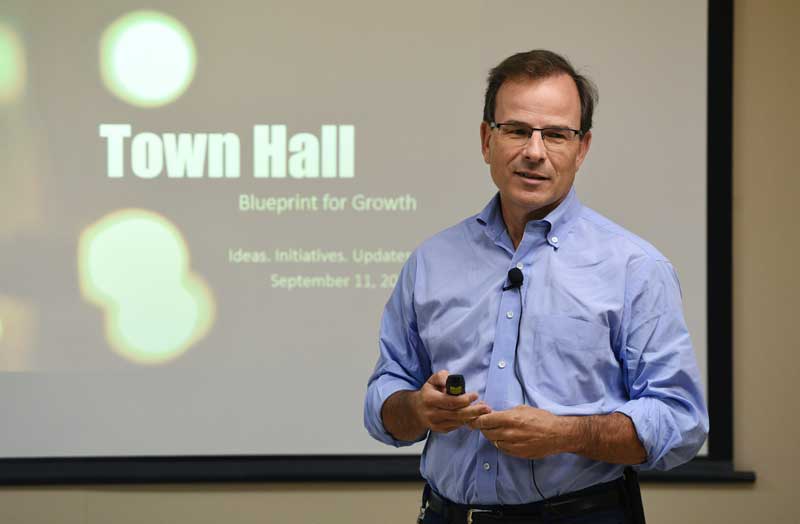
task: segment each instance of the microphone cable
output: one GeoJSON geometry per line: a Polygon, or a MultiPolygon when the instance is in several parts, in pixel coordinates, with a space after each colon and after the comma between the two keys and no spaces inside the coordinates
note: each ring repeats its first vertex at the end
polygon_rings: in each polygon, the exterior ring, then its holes
{"type": "MultiPolygon", "coordinates": [[[[527,399],[527,394],[524,382],[519,372],[518,359],[518,351],[519,341],[521,337],[521,323],[523,312],[522,285],[524,281],[524,275],[519,268],[515,267],[508,271],[508,278],[510,285],[503,287],[503,291],[511,289],[516,289],[518,293],[520,305],[520,313],[518,319],[517,335],[516,339],[514,357],[514,369],[515,375],[521,387],[523,396],[523,404],[530,405],[527,399]]],[[[548,510],[558,514],[552,506],[548,498],[544,496],[536,481],[534,461],[532,458],[529,462],[532,482],[537,492],[548,510]]]]}

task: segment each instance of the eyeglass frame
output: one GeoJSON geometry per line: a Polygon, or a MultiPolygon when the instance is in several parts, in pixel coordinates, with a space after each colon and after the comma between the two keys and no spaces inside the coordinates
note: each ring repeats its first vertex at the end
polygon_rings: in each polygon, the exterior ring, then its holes
{"type": "Polygon", "coordinates": [[[509,122],[498,123],[492,120],[489,124],[490,128],[494,130],[501,130],[502,132],[501,126],[511,126],[526,127],[532,131],[523,145],[527,145],[536,131],[539,131],[542,138],[543,143],[547,145],[543,132],[546,130],[552,130],[571,131],[575,133],[574,137],[567,140],[570,142],[577,138],[582,139],[585,134],[582,130],[574,129],[566,127],[550,126],[551,127],[540,128],[530,127],[523,123],[509,122]]]}

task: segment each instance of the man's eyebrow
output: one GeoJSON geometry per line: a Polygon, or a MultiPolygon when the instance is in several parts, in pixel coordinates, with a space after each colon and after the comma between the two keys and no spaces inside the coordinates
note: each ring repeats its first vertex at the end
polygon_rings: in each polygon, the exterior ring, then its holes
{"type": "MultiPolygon", "coordinates": [[[[503,122],[498,122],[504,124],[510,124],[528,127],[531,128],[535,127],[526,122],[510,119],[512,120],[507,120],[503,122]]],[[[548,124],[542,127],[546,129],[548,128],[565,129],[571,129],[571,126],[564,124],[548,124]]]]}
{"type": "Polygon", "coordinates": [[[528,123],[511,119],[513,120],[507,120],[501,123],[506,124],[511,124],[516,125],[530,127],[534,127],[529,124],[528,123]]]}

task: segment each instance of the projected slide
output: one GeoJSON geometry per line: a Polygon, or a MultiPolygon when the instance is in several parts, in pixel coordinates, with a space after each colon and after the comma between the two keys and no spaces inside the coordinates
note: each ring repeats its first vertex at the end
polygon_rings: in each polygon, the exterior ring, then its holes
{"type": "Polygon", "coordinates": [[[480,210],[496,192],[480,153],[479,128],[487,70],[512,52],[540,47],[562,52],[599,85],[600,99],[592,150],[576,181],[581,200],[656,244],[674,263],[681,277],[688,319],[701,367],[705,371],[705,6],[519,2],[501,8],[488,2],[300,3],[241,1],[213,4],[115,2],[70,4],[11,0],[0,9],[0,399],[0,416],[9,423],[0,434],[0,457],[283,454],[366,454],[398,452],[373,442],[362,427],[361,412],[366,383],[376,359],[379,318],[404,262],[422,240],[480,210]],[[676,41],[670,28],[680,26],[683,37],[676,41]],[[626,9],[624,23],[613,13],[626,9]]]}

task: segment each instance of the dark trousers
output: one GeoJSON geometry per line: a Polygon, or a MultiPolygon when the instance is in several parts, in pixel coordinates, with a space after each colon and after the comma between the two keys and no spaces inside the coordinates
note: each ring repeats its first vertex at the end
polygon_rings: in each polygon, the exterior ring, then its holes
{"type": "MultiPolygon", "coordinates": [[[[507,523],[512,524],[645,524],[645,520],[637,474],[631,467],[625,469],[623,477],[614,482],[600,485],[552,499],[550,504],[544,503],[533,504],[531,516],[525,516],[509,511],[507,516],[496,513],[472,513],[473,524],[507,523]],[[603,493],[603,504],[586,504],[587,498],[593,492],[603,493]],[[558,507],[565,509],[571,505],[572,511],[567,514],[559,512],[558,507]],[[574,499],[580,501],[579,511],[575,511],[574,499]],[[594,507],[599,509],[585,509],[594,507]]],[[[423,524],[463,524],[466,520],[462,508],[444,508],[443,512],[450,513],[449,518],[440,512],[432,511],[432,506],[424,511],[423,524]]],[[[423,506],[425,506],[430,495],[430,487],[426,485],[426,491],[423,495],[423,506]]],[[[523,513],[528,514],[528,506],[524,506],[523,513]]]]}
{"type": "MultiPolygon", "coordinates": [[[[532,524],[630,524],[631,520],[627,519],[623,510],[615,510],[583,515],[576,517],[561,519],[555,516],[546,516],[528,521],[532,524]]],[[[425,524],[450,524],[440,515],[431,511],[427,511],[422,522],[425,524]]],[[[514,520],[513,523],[526,524],[524,520],[514,520]]]]}

